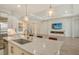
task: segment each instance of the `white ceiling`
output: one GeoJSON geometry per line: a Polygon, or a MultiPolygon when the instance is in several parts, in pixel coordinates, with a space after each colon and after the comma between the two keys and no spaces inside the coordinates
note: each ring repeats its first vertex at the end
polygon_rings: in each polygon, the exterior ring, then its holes
{"type": "MultiPolygon", "coordinates": [[[[17,8],[17,5],[19,4],[0,4],[0,10],[4,10],[3,9],[10,11],[14,11],[15,13],[19,13],[21,15],[25,14],[26,9],[25,11],[25,5],[23,4],[22,3],[20,8],[17,8]]],[[[49,8],[49,4],[29,4],[28,7],[28,14],[31,13],[35,13],[39,12],[43,10],[47,10],[49,8]]],[[[60,5],[51,5],[57,7],[62,6],[62,4],[60,5]]]]}
{"type": "MultiPolygon", "coordinates": [[[[8,5],[4,4],[1,4],[0,6],[0,10],[3,10],[4,9],[8,11],[13,12],[21,16],[24,16],[26,11],[25,6],[23,3],[19,9],[17,6],[17,4],[6,4],[8,5]]],[[[35,13],[36,13],[43,10],[48,9],[48,6],[50,5],[42,4],[35,4],[37,5],[33,4],[31,4],[27,6],[28,8],[28,14],[35,13]]]]}
{"type": "MultiPolygon", "coordinates": [[[[27,5],[28,10],[27,11],[28,11],[28,15],[30,15],[29,17],[31,17],[35,19],[36,16],[36,19],[40,18],[41,19],[41,17],[44,17],[45,18],[47,17],[47,12],[49,8],[49,4],[29,4],[29,5],[27,5]]],[[[25,16],[26,13],[25,5],[24,4],[21,4],[21,7],[19,7],[19,8],[17,7],[18,4],[0,4],[0,11],[3,11],[4,10],[4,11],[8,11],[11,12],[12,14],[15,14],[22,17],[22,16],[25,16]]],[[[62,10],[63,7],[65,8],[65,6],[66,6],[66,8],[68,8],[68,6],[70,6],[70,5],[55,4],[55,5],[52,5],[53,8],[54,9],[54,11],[60,10],[59,9],[62,10]]],[[[71,8],[69,7],[69,8],[71,8]]],[[[61,12],[61,11],[60,12],[61,12]]]]}

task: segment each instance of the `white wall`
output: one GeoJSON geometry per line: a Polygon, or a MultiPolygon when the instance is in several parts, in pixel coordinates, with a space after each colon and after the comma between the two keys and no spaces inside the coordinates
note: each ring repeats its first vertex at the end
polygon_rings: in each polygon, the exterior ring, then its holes
{"type": "Polygon", "coordinates": [[[44,21],[46,22],[40,22],[40,27],[39,25],[40,29],[40,34],[48,34],[48,22],[44,21]]]}

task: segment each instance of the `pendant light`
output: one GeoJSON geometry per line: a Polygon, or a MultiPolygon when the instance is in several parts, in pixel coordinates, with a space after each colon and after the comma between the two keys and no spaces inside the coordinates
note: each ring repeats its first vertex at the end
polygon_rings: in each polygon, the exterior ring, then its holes
{"type": "Polygon", "coordinates": [[[26,12],[24,13],[26,13],[24,19],[24,21],[28,21],[29,19],[28,18],[27,11],[28,13],[27,9],[27,5],[25,5],[26,12]]]}
{"type": "Polygon", "coordinates": [[[52,16],[53,12],[51,3],[49,6],[48,15],[51,16],[52,16]]]}

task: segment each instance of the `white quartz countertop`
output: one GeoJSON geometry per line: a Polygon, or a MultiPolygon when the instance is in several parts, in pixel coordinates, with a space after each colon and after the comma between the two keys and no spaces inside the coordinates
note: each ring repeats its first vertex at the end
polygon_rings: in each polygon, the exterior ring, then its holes
{"type": "Polygon", "coordinates": [[[45,39],[43,38],[39,38],[33,37],[33,38],[32,42],[24,44],[20,44],[13,41],[14,40],[18,38],[14,37],[4,37],[4,39],[11,43],[12,43],[17,46],[24,50],[29,52],[30,53],[34,55],[52,55],[59,54],[59,51],[62,45],[63,45],[63,41],[58,41],[45,39]]]}

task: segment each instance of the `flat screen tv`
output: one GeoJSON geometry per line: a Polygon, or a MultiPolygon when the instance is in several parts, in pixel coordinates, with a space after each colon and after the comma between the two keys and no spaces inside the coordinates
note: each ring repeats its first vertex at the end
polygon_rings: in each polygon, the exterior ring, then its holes
{"type": "Polygon", "coordinates": [[[62,29],[62,23],[53,23],[52,25],[52,29],[58,30],[62,29]]]}

